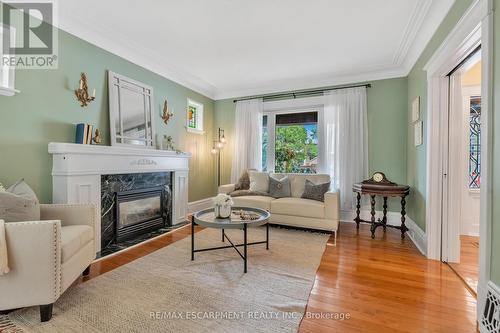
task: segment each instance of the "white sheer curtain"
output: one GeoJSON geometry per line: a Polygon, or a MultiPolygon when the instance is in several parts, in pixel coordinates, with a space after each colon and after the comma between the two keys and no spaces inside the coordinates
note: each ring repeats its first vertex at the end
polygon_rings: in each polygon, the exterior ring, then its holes
{"type": "Polygon", "coordinates": [[[341,209],[351,210],[353,206],[353,198],[352,185],[368,177],[368,153],[367,106],[366,87],[358,87],[328,91],[324,92],[324,109],[320,116],[320,129],[319,133],[320,147],[320,172],[330,174],[333,188],[340,191],[340,197],[341,209]]]}
{"type": "Polygon", "coordinates": [[[260,170],[262,161],[262,128],[263,102],[262,98],[249,100],[239,101],[236,104],[234,139],[234,149],[232,162],[231,179],[231,183],[236,183],[243,171],[249,168],[260,170]]]}

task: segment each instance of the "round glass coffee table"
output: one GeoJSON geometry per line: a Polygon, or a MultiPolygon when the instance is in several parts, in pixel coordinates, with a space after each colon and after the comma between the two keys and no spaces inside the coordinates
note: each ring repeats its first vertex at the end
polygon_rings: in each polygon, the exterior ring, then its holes
{"type": "Polygon", "coordinates": [[[194,254],[197,252],[202,252],[229,248],[233,247],[244,261],[244,273],[247,273],[247,246],[261,244],[266,244],[266,250],[269,250],[269,228],[268,221],[270,217],[270,213],[262,209],[246,207],[232,207],[232,213],[230,218],[216,218],[214,212],[214,208],[206,209],[193,214],[191,222],[191,260],[194,260],[194,254]],[[208,248],[195,249],[195,234],[194,230],[196,224],[204,227],[211,228],[221,229],[222,238],[222,242],[228,241],[231,245],[208,248]],[[266,224],[266,241],[261,241],[247,243],[247,228],[260,226],[266,224]],[[234,244],[225,233],[224,229],[238,229],[243,230],[243,244],[234,244]],[[242,212],[246,214],[252,214],[254,219],[244,219],[240,216],[242,212]],[[241,253],[238,247],[243,247],[243,253],[241,253]]]}

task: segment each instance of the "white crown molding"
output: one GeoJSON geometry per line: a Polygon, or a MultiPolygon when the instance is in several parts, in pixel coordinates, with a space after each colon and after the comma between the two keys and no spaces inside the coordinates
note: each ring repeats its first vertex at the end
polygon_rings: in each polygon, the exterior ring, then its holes
{"type": "Polygon", "coordinates": [[[216,89],[215,100],[280,92],[285,91],[314,88],[354,83],[372,80],[378,80],[402,77],[406,77],[412,69],[415,64],[441,23],[447,15],[455,0],[424,0],[417,3],[410,17],[398,47],[393,58],[393,64],[379,67],[379,69],[367,70],[348,73],[332,73],[326,79],[324,75],[313,77],[279,81],[273,82],[255,84],[252,86],[257,88],[216,89]]]}
{"type": "Polygon", "coordinates": [[[425,16],[419,24],[419,26],[414,28],[417,30],[414,36],[410,47],[401,63],[403,67],[407,70],[407,75],[411,71],[418,59],[437,30],[449,12],[456,0],[432,0],[425,16]]]}
{"type": "Polygon", "coordinates": [[[98,27],[94,25],[88,24],[78,17],[70,13],[64,13],[57,25],[58,28],[101,48],[149,70],[172,81],[212,99],[213,99],[216,88],[211,84],[192,74],[165,63],[165,59],[153,51],[144,47],[122,35],[117,30],[112,30],[102,25],[98,27]],[[105,36],[113,36],[113,38],[108,38],[105,36]]]}
{"type": "Polygon", "coordinates": [[[275,93],[286,91],[333,86],[373,80],[378,80],[403,77],[407,75],[406,70],[400,66],[390,65],[381,67],[380,69],[368,70],[355,73],[333,73],[329,75],[324,75],[305,78],[299,78],[256,84],[251,86],[255,88],[241,88],[221,90],[217,90],[214,97],[215,100],[247,96],[275,93]]]}
{"type": "Polygon", "coordinates": [[[365,81],[395,78],[407,76],[451,7],[456,0],[425,0],[417,2],[404,31],[399,45],[390,64],[382,65],[377,68],[359,69],[355,72],[322,74],[317,76],[294,78],[268,82],[252,82],[241,86],[219,88],[195,75],[170,64],[165,63],[165,58],[150,48],[146,48],[138,42],[132,41],[115,29],[106,26],[102,22],[97,26],[84,21],[74,13],[64,13],[57,27],[101,48],[210,98],[216,100],[236,97],[256,95],[286,91],[339,85],[365,81]]]}
{"type": "Polygon", "coordinates": [[[414,9],[406,26],[403,32],[399,47],[397,49],[394,55],[393,62],[396,65],[401,65],[406,58],[416,36],[421,27],[433,1],[434,0],[424,0],[422,1],[417,1],[415,5],[414,9]]]}

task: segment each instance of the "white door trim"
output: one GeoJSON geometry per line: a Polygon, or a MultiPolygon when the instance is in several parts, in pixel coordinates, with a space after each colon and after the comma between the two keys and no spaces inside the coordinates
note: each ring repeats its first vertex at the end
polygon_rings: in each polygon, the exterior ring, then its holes
{"type": "Polygon", "coordinates": [[[481,113],[481,179],[480,204],[480,220],[479,233],[480,237],[479,264],[479,276],[477,306],[477,319],[480,320],[486,299],[488,282],[490,279],[491,269],[490,265],[491,253],[491,230],[492,218],[491,214],[492,202],[492,191],[491,182],[493,169],[492,164],[492,133],[493,121],[492,123],[493,109],[493,48],[494,44],[493,13],[493,0],[487,0],[486,14],[482,20],[482,60],[481,113]]]}
{"type": "MultiPolygon", "coordinates": [[[[484,304],[485,292],[490,273],[491,240],[489,231],[491,227],[491,189],[489,183],[491,172],[491,118],[492,106],[491,102],[492,92],[492,55],[493,35],[492,0],[476,0],[467,11],[429,61],[424,68],[427,72],[428,83],[427,146],[427,165],[426,212],[427,258],[439,260],[442,258],[441,252],[443,235],[447,235],[448,224],[443,219],[443,213],[447,214],[443,204],[447,182],[445,175],[447,171],[446,159],[447,149],[443,143],[447,141],[448,87],[448,81],[447,74],[481,43],[482,73],[482,91],[481,140],[482,144],[481,151],[482,167],[481,171],[482,183],[481,195],[480,250],[480,274],[478,290],[478,319],[484,304]]],[[[444,259],[449,254],[444,253],[444,259]]]]}

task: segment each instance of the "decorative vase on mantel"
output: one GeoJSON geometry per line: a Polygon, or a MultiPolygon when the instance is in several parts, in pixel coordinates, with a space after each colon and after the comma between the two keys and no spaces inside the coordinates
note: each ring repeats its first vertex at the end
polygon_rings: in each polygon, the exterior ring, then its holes
{"type": "Polygon", "coordinates": [[[214,213],[216,218],[220,218],[224,219],[226,218],[230,218],[233,201],[231,197],[229,195],[221,193],[216,196],[213,200],[214,204],[214,213]]]}

